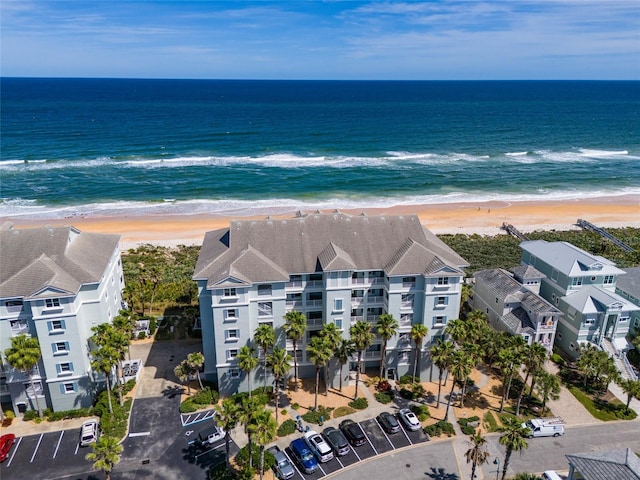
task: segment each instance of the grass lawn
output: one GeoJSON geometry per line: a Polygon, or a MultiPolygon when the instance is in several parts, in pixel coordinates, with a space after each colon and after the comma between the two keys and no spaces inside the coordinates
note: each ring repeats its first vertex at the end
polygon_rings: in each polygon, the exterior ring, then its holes
{"type": "Polygon", "coordinates": [[[626,413],[624,404],[617,399],[613,399],[609,401],[603,401],[595,400],[577,387],[573,385],[569,385],[567,388],[586,409],[596,418],[603,421],[610,421],[622,419],[630,420],[636,418],[637,414],[633,410],[629,410],[629,413],[626,413]]]}

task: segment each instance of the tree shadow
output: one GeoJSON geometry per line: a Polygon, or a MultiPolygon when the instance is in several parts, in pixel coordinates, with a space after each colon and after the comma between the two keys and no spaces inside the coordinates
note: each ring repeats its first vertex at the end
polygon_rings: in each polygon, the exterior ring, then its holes
{"type": "Polygon", "coordinates": [[[163,396],[172,399],[183,394],[185,390],[183,387],[177,386],[172,386],[165,388],[162,392],[163,396]]]}
{"type": "Polygon", "coordinates": [[[430,471],[424,472],[428,479],[429,478],[436,480],[460,480],[460,478],[457,474],[445,472],[444,468],[439,468],[431,467],[430,471]]]}

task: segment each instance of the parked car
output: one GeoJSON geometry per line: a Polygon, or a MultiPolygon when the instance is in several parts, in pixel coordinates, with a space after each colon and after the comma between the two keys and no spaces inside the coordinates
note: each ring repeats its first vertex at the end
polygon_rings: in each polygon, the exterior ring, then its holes
{"type": "Polygon", "coordinates": [[[290,448],[293,458],[299,465],[306,475],[315,472],[318,468],[318,463],[315,458],[304,439],[302,438],[298,438],[290,443],[290,448]]]}
{"type": "Polygon", "coordinates": [[[339,426],[341,430],[352,445],[356,447],[364,445],[366,442],[366,438],[364,433],[359,425],[350,419],[346,419],[341,422],[339,426]]]}
{"type": "Polygon", "coordinates": [[[225,432],[222,428],[216,425],[212,426],[199,433],[198,438],[201,445],[207,445],[212,444],[224,438],[225,432]]]}
{"type": "Polygon", "coordinates": [[[327,442],[331,447],[337,456],[342,456],[347,454],[351,451],[347,440],[344,435],[339,429],[332,427],[327,427],[323,432],[323,436],[326,438],[327,442]]]}
{"type": "Polygon", "coordinates": [[[98,438],[98,420],[88,420],[83,423],[81,427],[80,438],[80,446],[87,446],[91,444],[96,442],[98,438]]]}
{"type": "Polygon", "coordinates": [[[332,460],[334,456],[331,448],[322,436],[318,432],[311,430],[305,433],[304,438],[307,444],[317,458],[319,462],[324,463],[332,460]]]}
{"type": "Polygon", "coordinates": [[[286,480],[294,476],[295,472],[293,465],[290,462],[288,458],[283,451],[282,451],[276,446],[267,449],[274,456],[275,462],[273,469],[276,477],[282,480],[286,480]]]}
{"type": "Polygon", "coordinates": [[[402,408],[398,413],[398,417],[403,424],[408,430],[413,431],[419,430],[421,428],[421,424],[416,415],[411,410],[407,408],[402,408]]]}
{"type": "Polygon", "coordinates": [[[394,415],[389,412],[381,412],[377,417],[377,419],[382,428],[389,434],[394,434],[400,431],[400,425],[398,421],[394,415]]]}
{"type": "Polygon", "coordinates": [[[0,437],[0,463],[6,460],[10,450],[15,440],[15,434],[5,434],[0,437]]]}

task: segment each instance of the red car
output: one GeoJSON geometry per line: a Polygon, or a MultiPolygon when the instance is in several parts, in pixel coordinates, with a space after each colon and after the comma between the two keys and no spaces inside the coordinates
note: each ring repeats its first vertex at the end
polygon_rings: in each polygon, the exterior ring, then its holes
{"type": "Polygon", "coordinates": [[[15,440],[15,434],[5,434],[0,437],[0,462],[2,462],[6,459],[13,444],[15,440]]]}

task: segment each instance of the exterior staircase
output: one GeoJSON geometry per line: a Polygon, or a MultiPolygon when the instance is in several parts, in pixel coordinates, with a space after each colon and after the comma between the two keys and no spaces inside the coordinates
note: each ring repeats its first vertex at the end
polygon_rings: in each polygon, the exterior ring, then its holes
{"type": "Polygon", "coordinates": [[[602,346],[605,351],[614,359],[614,363],[620,374],[623,379],[637,380],[638,378],[632,367],[628,361],[626,357],[626,353],[618,351],[609,339],[604,338],[602,342],[602,346]]]}

